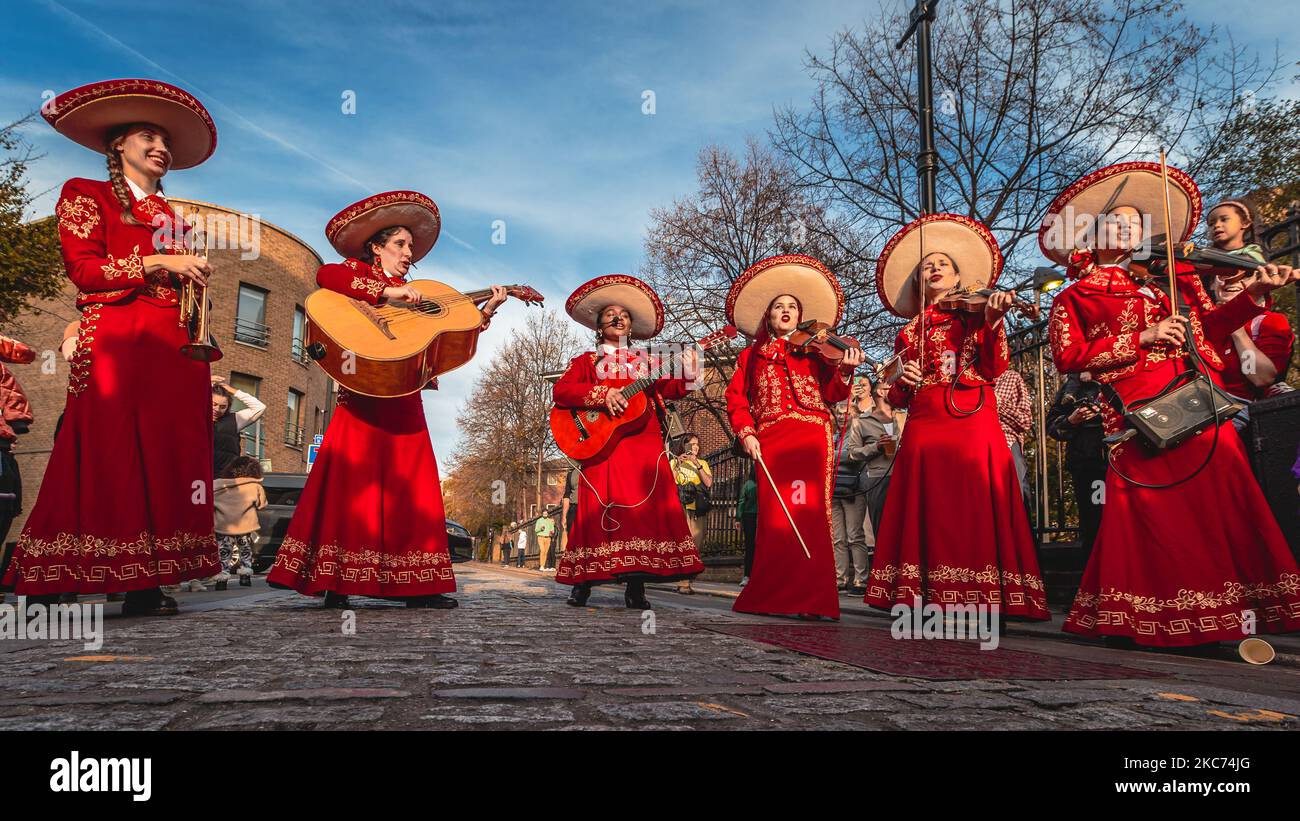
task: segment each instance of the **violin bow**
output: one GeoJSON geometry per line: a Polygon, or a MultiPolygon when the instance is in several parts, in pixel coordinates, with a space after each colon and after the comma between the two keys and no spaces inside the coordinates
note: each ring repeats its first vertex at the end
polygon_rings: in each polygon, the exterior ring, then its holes
{"type": "Polygon", "coordinates": [[[768,479],[773,491],[781,506],[807,558],[811,559],[811,554],[782,496],[779,488],[775,482],[767,467],[765,462],[760,454],[756,456],[756,460],[762,468],[764,473],[768,479]]]}
{"type": "Polygon", "coordinates": [[[1179,313],[1177,303],[1174,252],[1174,239],[1172,233],[1169,185],[1165,151],[1162,147],[1160,154],[1160,163],[1162,180],[1164,221],[1166,230],[1165,234],[1166,260],[1169,283],[1169,293],[1171,316],[1177,317],[1179,313]]]}

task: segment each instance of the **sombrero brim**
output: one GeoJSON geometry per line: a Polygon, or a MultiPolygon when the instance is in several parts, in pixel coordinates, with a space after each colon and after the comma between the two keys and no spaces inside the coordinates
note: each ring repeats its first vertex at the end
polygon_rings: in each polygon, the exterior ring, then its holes
{"type": "Polygon", "coordinates": [[[193,96],[178,88],[158,81],[141,79],[127,79],[93,83],[59,95],[42,110],[42,115],[57,131],[75,142],[101,154],[105,151],[105,139],[111,128],[132,123],[146,123],[166,129],[172,158],[171,169],[183,169],[197,166],[211,156],[216,147],[216,128],[209,113],[193,96]]]}
{"type": "Polygon", "coordinates": [[[959,287],[974,288],[993,288],[1003,268],[1003,255],[990,230],[980,222],[965,216],[953,214],[932,214],[921,217],[899,230],[886,245],[877,262],[876,271],[877,292],[884,306],[894,314],[906,318],[915,317],[919,309],[916,275],[920,263],[925,256],[937,252],[944,253],[953,261],[959,271],[959,287]]]}
{"type": "Polygon", "coordinates": [[[1090,250],[1094,247],[1098,219],[1104,212],[1123,206],[1133,207],[1141,214],[1149,227],[1146,236],[1173,235],[1181,242],[1188,239],[1199,221],[1203,205],[1199,190],[1194,181],[1180,169],[1168,165],[1170,230],[1164,219],[1164,191],[1159,164],[1151,162],[1132,162],[1109,166],[1087,175],[1068,187],[1051,205],[1039,231],[1039,245],[1045,256],[1059,264],[1069,264],[1073,250],[1090,250]]]}
{"type": "Polygon", "coordinates": [[[634,338],[645,340],[658,335],[664,325],[664,310],[662,302],[650,286],[635,277],[621,274],[614,274],[595,278],[576,289],[566,302],[566,311],[577,323],[594,330],[598,329],[599,313],[608,305],[618,305],[626,309],[632,316],[631,334],[634,338]]]}
{"type": "Polygon", "coordinates": [[[783,255],[762,260],[746,269],[733,283],[726,299],[726,314],[730,323],[752,339],[763,325],[768,307],[775,298],[784,294],[795,296],[802,306],[802,319],[820,321],[835,327],[842,317],[845,300],[841,286],[832,272],[818,260],[804,255],[783,255]]]}
{"type": "Polygon", "coordinates": [[[377,233],[387,228],[398,226],[406,227],[412,233],[412,261],[417,262],[428,254],[437,241],[441,227],[440,214],[436,205],[430,198],[414,191],[393,191],[372,196],[348,206],[332,218],[327,225],[326,232],[327,239],[338,253],[347,258],[358,258],[366,254],[366,242],[377,233]]]}

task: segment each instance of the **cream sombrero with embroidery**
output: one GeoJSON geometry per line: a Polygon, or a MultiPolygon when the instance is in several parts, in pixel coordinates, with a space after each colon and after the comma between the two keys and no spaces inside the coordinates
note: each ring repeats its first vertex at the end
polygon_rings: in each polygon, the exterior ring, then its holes
{"type": "Polygon", "coordinates": [[[626,309],[632,316],[631,335],[637,339],[646,340],[654,337],[662,330],[664,322],[664,309],[662,301],[650,286],[636,277],[623,274],[610,274],[592,279],[575,290],[566,301],[565,311],[578,323],[594,330],[599,330],[598,323],[600,312],[609,305],[618,305],[626,309]]]}
{"type": "Polygon", "coordinates": [[[886,308],[898,316],[909,318],[916,316],[919,304],[917,278],[919,266],[924,257],[937,252],[945,254],[954,262],[959,274],[959,287],[977,289],[994,287],[1002,271],[1003,257],[998,244],[986,226],[970,217],[954,214],[930,214],[917,219],[900,229],[886,245],[876,264],[876,286],[879,297],[886,308]]]}
{"type": "Polygon", "coordinates": [[[1173,231],[1168,230],[1164,216],[1164,193],[1159,162],[1130,162],[1109,166],[1088,174],[1068,187],[1051,205],[1039,231],[1039,247],[1048,258],[1060,264],[1069,264],[1071,255],[1076,250],[1092,250],[1095,246],[1100,217],[1117,207],[1126,206],[1135,208],[1144,218],[1148,238],[1171,233],[1180,243],[1188,239],[1199,221],[1202,208],[1202,199],[1196,184],[1184,171],[1167,165],[1169,184],[1169,210],[1173,231]]]}
{"type": "Polygon", "coordinates": [[[215,124],[205,107],[187,92],[169,84],[150,79],[119,79],[88,84],[59,95],[42,107],[41,114],[59,133],[98,153],[104,153],[107,133],[114,127],[136,123],[153,124],[166,130],[172,158],[171,169],[184,169],[199,165],[214,152],[216,144],[215,124]]]}
{"type": "Polygon", "coordinates": [[[365,255],[367,241],[377,233],[387,228],[398,226],[407,228],[412,234],[412,262],[418,262],[431,250],[438,238],[441,226],[440,213],[434,201],[422,194],[412,191],[391,191],[368,197],[347,207],[334,216],[327,224],[326,237],[337,252],[347,258],[359,258],[365,255]]]}
{"type": "Polygon", "coordinates": [[[825,322],[831,326],[837,325],[842,317],[845,301],[842,289],[835,275],[820,261],[806,255],[782,255],[761,260],[747,268],[733,283],[727,296],[725,305],[728,322],[753,339],[763,325],[768,307],[776,297],[787,294],[797,297],[802,307],[802,319],[825,322]]]}

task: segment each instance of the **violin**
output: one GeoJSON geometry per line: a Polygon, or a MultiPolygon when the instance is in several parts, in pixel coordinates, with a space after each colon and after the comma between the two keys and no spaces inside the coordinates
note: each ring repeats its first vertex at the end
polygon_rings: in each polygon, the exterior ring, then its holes
{"type": "Polygon", "coordinates": [[[829,364],[840,364],[848,350],[855,348],[860,349],[860,344],[855,338],[839,336],[831,333],[831,327],[826,323],[813,320],[808,320],[799,324],[790,335],[788,341],[791,346],[805,352],[816,352],[829,364]]]}
{"type": "MultiPolygon", "coordinates": [[[[955,289],[950,291],[934,303],[937,308],[947,311],[963,313],[983,313],[991,295],[996,292],[992,289],[984,288],[982,289],[955,289]]],[[[1013,297],[1011,310],[1033,321],[1037,321],[1040,316],[1040,309],[1032,303],[1013,297]]]]}
{"type": "MultiPolygon", "coordinates": [[[[1195,271],[1178,273],[1213,274],[1226,283],[1236,282],[1256,272],[1262,264],[1251,258],[1211,248],[1196,247],[1194,243],[1189,242],[1174,246],[1173,257],[1176,263],[1181,262],[1191,266],[1195,271]]],[[[1169,252],[1165,236],[1155,236],[1148,251],[1133,253],[1130,264],[1149,276],[1164,276],[1169,252]]]]}

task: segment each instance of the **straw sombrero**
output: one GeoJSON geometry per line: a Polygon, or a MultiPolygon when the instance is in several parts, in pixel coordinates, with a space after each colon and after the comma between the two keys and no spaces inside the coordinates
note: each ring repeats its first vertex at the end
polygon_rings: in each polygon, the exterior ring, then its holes
{"type": "Polygon", "coordinates": [[[916,273],[923,258],[932,253],[944,253],[953,261],[959,272],[959,288],[993,288],[1003,268],[1003,257],[998,244],[986,226],[970,217],[953,214],[931,214],[919,218],[898,231],[886,245],[877,262],[876,271],[877,292],[884,306],[893,313],[904,318],[915,317],[918,311],[916,273]]]}
{"type": "Polygon", "coordinates": [[[368,197],[343,209],[328,222],[325,233],[328,240],[337,252],[347,258],[361,258],[366,254],[366,242],[377,233],[387,228],[398,226],[406,227],[412,234],[412,262],[418,262],[432,249],[440,233],[441,223],[439,211],[435,203],[425,195],[412,191],[391,191],[368,197]]]}
{"type": "Polygon", "coordinates": [[[205,107],[184,90],[160,81],[144,79],[120,79],[93,83],[60,94],[42,108],[42,115],[59,133],[98,153],[104,153],[107,132],[114,127],[134,123],[146,123],[166,129],[172,160],[171,169],[184,169],[199,165],[214,152],[217,138],[215,124],[205,107]]]}
{"type": "Polygon", "coordinates": [[[662,301],[649,285],[635,277],[623,274],[609,274],[592,279],[575,290],[566,301],[565,310],[577,323],[597,331],[599,313],[608,305],[619,305],[628,310],[632,318],[631,335],[637,339],[646,340],[654,337],[662,330],[664,322],[664,309],[662,301]]]}
{"type": "Polygon", "coordinates": [[[1090,250],[1094,248],[1098,219],[1107,212],[1121,206],[1133,207],[1147,220],[1146,239],[1160,235],[1174,235],[1179,242],[1187,241],[1200,219],[1202,207],[1201,195],[1195,183],[1184,171],[1167,165],[1169,184],[1169,210],[1173,231],[1166,226],[1164,215],[1164,195],[1159,162],[1130,162],[1109,166],[1090,173],[1068,187],[1051,205],[1039,231],[1039,244],[1044,254],[1058,264],[1070,264],[1071,254],[1076,250],[1090,250]]]}
{"type": "Polygon", "coordinates": [[[753,339],[763,325],[768,307],[775,298],[784,294],[795,296],[802,305],[802,319],[826,322],[832,327],[838,324],[842,317],[845,301],[842,289],[835,275],[820,261],[804,255],[782,255],[761,260],[747,268],[733,283],[727,296],[725,306],[728,322],[753,339]]]}

